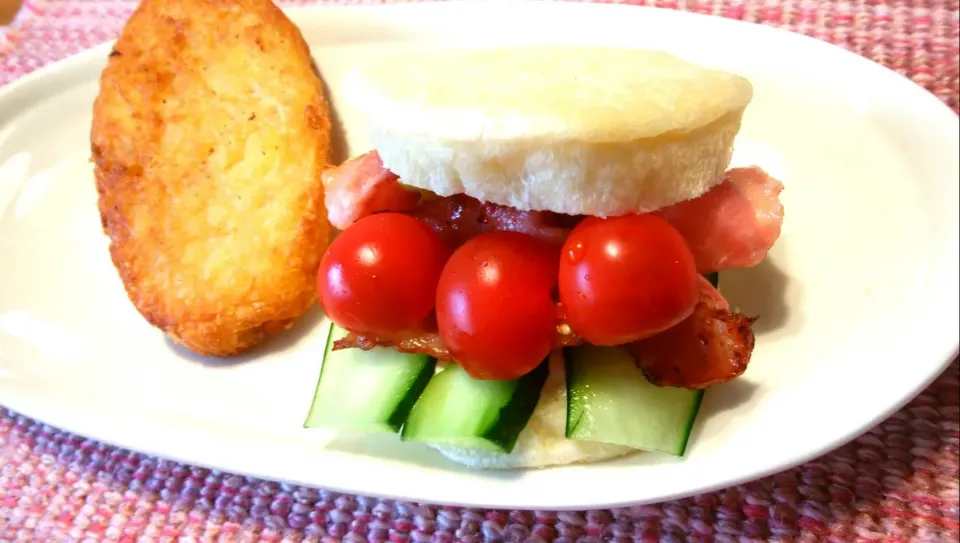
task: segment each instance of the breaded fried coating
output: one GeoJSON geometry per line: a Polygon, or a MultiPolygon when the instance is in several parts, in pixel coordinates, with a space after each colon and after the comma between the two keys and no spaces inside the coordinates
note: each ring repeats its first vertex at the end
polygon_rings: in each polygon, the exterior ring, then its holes
{"type": "Polygon", "coordinates": [[[308,48],[297,27],[269,0],[144,0],[130,18],[108,59],[94,106],[91,143],[103,230],[110,239],[110,255],[131,301],[146,320],[197,354],[223,356],[241,353],[293,324],[315,301],[315,274],[329,238],[320,173],[328,161],[331,125],[322,83],[312,68],[308,48]]]}

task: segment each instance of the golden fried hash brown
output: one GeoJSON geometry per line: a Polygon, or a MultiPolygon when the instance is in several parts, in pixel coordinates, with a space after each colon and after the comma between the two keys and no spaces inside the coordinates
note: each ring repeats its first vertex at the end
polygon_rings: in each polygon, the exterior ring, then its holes
{"type": "Polygon", "coordinates": [[[315,300],[315,273],[329,237],[320,174],[327,161],[330,136],[329,110],[320,81],[313,71],[308,49],[297,27],[269,0],[145,0],[128,21],[101,77],[99,95],[95,101],[91,140],[102,225],[111,242],[110,253],[131,301],[150,323],[199,354],[224,356],[240,353],[292,324],[315,300]]]}

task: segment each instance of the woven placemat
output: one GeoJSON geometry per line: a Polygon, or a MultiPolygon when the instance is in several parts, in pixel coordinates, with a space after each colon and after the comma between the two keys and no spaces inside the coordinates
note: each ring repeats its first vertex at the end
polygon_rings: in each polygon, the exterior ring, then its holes
{"type": "MultiPolygon", "coordinates": [[[[958,493],[960,438],[960,365],[954,363],[939,379],[908,406],[860,438],[826,456],[775,476],[714,493],[667,503],[623,509],[557,513],[467,509],[380,500],[236,476],[157,459],[108,446],[55,429],[0,407],[0,541],[468,541],[491,540],[524,541],[956,541],[960,535],[960,497],[958,493]]],[[[715,0],[698,2],[665,1],[649,3],[784,27],[836,43],[904,73],[958,110],[958,1],[811,1],[715,0]]],[[[115,36],[136,3],[123,0],[28,0],[12,26],[0,32],[0,83],[6,83],[37,68],[115,36]]]]}

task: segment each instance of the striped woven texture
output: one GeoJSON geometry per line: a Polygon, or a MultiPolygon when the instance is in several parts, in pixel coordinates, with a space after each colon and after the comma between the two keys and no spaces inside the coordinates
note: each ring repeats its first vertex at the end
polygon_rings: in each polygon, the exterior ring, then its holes
{"type": "MultiPolygon", "coordinates": [[[[955,362],[940,378],[909,405],[855,441],[819,459],[772,477],[713,493],[667,503],[622,509],[572,512],[537,512],[465,509],[380,500],[242,477],[160,460],[108,446],[50,427],[0,407],[0,542],[119,541],[586,541],[957,541],[960,536],[960,497],[958,491],[960,440],[960,366],[955,362]]],[[[696,2],[666,1],[645,3],[718,15],[782,27],[836,43],[906,74],[958,110],[958,0],[762,1],[713,0],[696,2]]],[[[37,68],[115,36],[136,3],[122,0],[28,0],[12,26],[0,32],[0,84],[9,82],[37,68]]]]}

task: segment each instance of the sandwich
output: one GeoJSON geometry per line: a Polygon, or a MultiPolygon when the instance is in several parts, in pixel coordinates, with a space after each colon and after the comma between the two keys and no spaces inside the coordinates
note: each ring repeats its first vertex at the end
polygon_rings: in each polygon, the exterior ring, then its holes
{"type": "Polygon", "coordinates": [[[533,468],[601,460],[643,449],[683,456],[704,389],[742,376],[755,347],[754,317],[736,312],[717,290],[718,272],[760,263],[780,235],[783,213],[781,183],[757,167],[730,168],[734,142],[753,94],[751,83],[740,76],[699,66],[666,52],[591,46],[540,45],[400,53],[355,67],[343,82],[342,95],[364,116],[372,148],[322,173],[327,218],[339,232],[324,254],[317,273],[317,296],[332,326],[316,392],[305,426],[364,432],[394,432],[403,440],[425,443],[457,463],[479,468],[533,468]]]}

